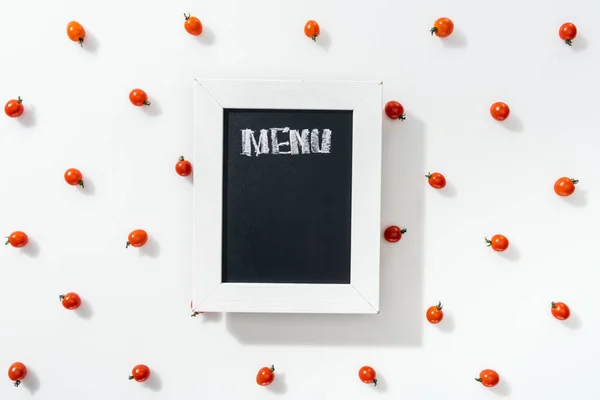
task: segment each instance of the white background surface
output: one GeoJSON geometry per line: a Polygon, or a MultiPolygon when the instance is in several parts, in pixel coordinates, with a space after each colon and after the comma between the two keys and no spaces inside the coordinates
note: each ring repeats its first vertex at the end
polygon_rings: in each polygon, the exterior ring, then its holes
{"type": "Polygon", "coordinates": [[[600,32],[596,29],[598,5],[591,1],[523,1],[485,2],[330,1],[96,2],[38,0],[3,4],[0,14],[1,54],[0,97],[3,102],[22,95],[28,116],[20,121],[0,117],[0,229],[4,235],[20,228],[31,236],[28,251],[4,247],[0,253],[0,366],[7,369],[14,360],[25,362],[31,371],[22,388],[14,389],[5,374],[0,389],[1,398],[169,399],[368,398],[454,399],[595,399],[600,315],[597,310],[597,241],[599,184],[597,96],[600,32]],[[382,244],[381,314],[373,316],[242,315],[189,317],[191,244],[191,182],[173,172],[178,156],[192,153],[193,77],[242,78],[383,79],[385,99],[397,99],[405,105],[408,120],[384,122],[383,224],[396,223],[409,231],[397,245],[382,244]],[[556,178],[567,175],[581,180],[572,199],[558,198],[551,189],[556,178]],[[151,240],[145,251],[123,248],[129,230],[140,227],[148,230],[151,240]],[[447,41],[428,35],[435,18],[450,16],[457,28],[447,41]],[[88,33],[85,50],[67,39],[64,28],[72,18],[82,23],[88,33]],[[79,314],[62,309],[57,296],[65,291],[78,291],[86,305],[79,314]],[[513,243],[504,256],[485,248],[483,236],[504,233],[513,243]],[[198,40],[183,31],[183,11],[201,17],[206,32],[198,40]],[[502,383],[493,391],[472,380],[483,367],[498,370],[502,383]],[[273,362],[277,369],[276,383],[268,389],[254,384],[257,369],[273,362]],[[154,105],[146,110],[130,106],[127,93],[136,86],[145,89],[154,105]],[[572,49],[558,39],[558,26],[571,19],[580,29],[572,49]],[[507,101],[513,113],[503,125],[491,120],[488,109],[494,101],[507,101]],[[426,324],[425,309],[440,300],[445,304],[446,318],[438,327],[426,324]],[[65,185],[62,174],[69,167],[80,168],[87,182],[86,191],[65,185]],[[126,380],[136,363],[146,363],[154,373],[147,386],[126,380]],[[366,363],[377,369],[380,385],[376,390],[358,381],[357,370],[366,363]],[[569,303],[573,315],[567,324],[551,318],[549,304],[553,300],[569,303]],[[444,193],[426,187],[425,172],[442,171],[450,182],[444,193]],[[320,21],[323,33],[317,45],[303,35],[303,24],[310,18],[320,21]]]}

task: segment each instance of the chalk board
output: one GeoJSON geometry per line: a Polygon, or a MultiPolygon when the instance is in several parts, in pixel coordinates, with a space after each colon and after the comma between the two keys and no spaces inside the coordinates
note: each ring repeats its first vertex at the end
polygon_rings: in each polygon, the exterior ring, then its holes
{"type": "Polygon", "coordinates": [[[271,283],[350,284],[351,237],[352,149],[353,111],[325,110],[272,110],[224,109],[223,156],[222,282],[271,283]]]}

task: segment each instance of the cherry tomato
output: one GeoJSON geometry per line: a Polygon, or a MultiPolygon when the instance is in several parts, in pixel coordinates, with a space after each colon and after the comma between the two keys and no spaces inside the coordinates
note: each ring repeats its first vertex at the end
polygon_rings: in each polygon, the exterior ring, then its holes
{"type": "Polygon", "coordinates": [[[68,23],[67,28],[67,34],[70,40],[81,43],[80,44],[82,48],[83,47],[83,43],[86,35],[85,31],[81,24],[75,21],[72,21],[68,23]]]}
{"type": "Polygon", "coordinates": [[[430,186],[436,189],[441,189],[445,187],[446,185],[446,181],[445,176],[440,173],[437,172],[433,173],[428,173],[425,178],[428,178],[428,182],[430,186]]]}
{"type": "Polygon", "coordinates": [[[440,301],[436,306],[433,306],[429,307],[426,313],[426,317],[429,322],[433,324],[436,324],[442,321],[444,315],[442,309],[443,307],[440,301]]]}
{"type": "Polygon", "coordinates": [[[569,318],[570,316],[570,311],[569,307],[565,304],[561,302],[552,302],[551,305],[551,312],[554,317],[559,320],[565,320],[569,318]]]}
{"type": "Polygon", "coordinates": [[[198,18],[188,13],[187,15],[184,13],[185,20],[184,25],[185,30],[190,34],[195,36],[199,36],[202,32],[203,28],[202,24],[198,18]]]}
{"type": "Polygon", "coordinates": [[[554,190],[557,195],[562,196],[569,196],[573,194],[576,188],[575,185],[579,183],[578,180],[566,177],[561,177],[555,182],[554,186],[554,190]]]}
{"type": "Polygon", "coordinates": [[[485,239],[486,242],[488,247],[491,246],[494,251],[500,252],[504,251],[508,248],[509,244],[508,240],[505,236],[498,234],[491,237],[493,238],[490,240],[486,238],[485,239]]]}
{"type": "Polygon", "coordinates": [[[507,104],[506,104],[502,102],[494,102],[490,108],[490,113],[493,118],[498,121],[503,121],[508,117],[510,113],[510,109],[507,104]]]}
{"type": "Polygon", "coordinates": [[[148,236],[147,232],[141,229],[137,229],[129,233],[128,240],[126,243],[126,247],[127,249],[130,245],[134,247],[140,247],[144,245],[147,241],[148,240],[148,236]]]}
{"type": "Polygon", "coordinates": [[[19,362],[15,362],[8,368],[8,376],[10,380],[14,382],[14,386],[17,387],[20,385],[22,380],[26,377],[27,373],[27,368],[23,363],[19,362]]]}
{"type": "Polygon", "coordinates": [[[5,245],[9,244],[16,248],[20,248],[24,246],[28,243],[28,237],[24,232],[18,231],[14,231],[16,232],[11,233],[9,237],[7,237],[7,242],[6,240],[5,245]]]}
{"type": "Polygon", "coordinates": [[[271,367],[264,367],[259,370],[256,377],[256,381],[258,385],[265,386],[269,385],[273,382],[275,378],[275,374],[274,373],[275,369],[273,365],[269,366],[271,367]]]}
{"type": "Polygon", "coordinates": [[[148,102],[148,97],[147,95],[143,90],[139,89],[135,89],[130,92],[129,97],[131,103],[136,106],[141,106],[145,105],[148,106],[152,104],[149,100],[148,102]]]}
{"type": "Polygon", "coordinates": [[[82,174],[80,171],[74,168],[69,168],[64,174],[64,178],[66,182],[70,185],[74,185],[72,186],[78,185],[84,188],[84,184],[82,174]]]}
{"type": "Polygon", "coordinates": [[[359,369],[358,374],[359,377],[362,382],[366,384],[372,384],[375,386],[377,386],[376,372],[372,367],[368,366],[364,366],[359,369]]]}
{"type": "Polygon", "coordinates": [[[402,104],[396,101],[388,101],[386,104],[384,109],[387,116],[391,119],[396,119],[405,120],[406,118],[402,104]]]}
{"type": "Polygon", "coordinates": [[[430,31],[432,36],[434,34],[439,37],[443,38],[448,36],[453,33],[454,27],[453,21],[446,17],[442,17],[437,19],[434,24],[434,26],[430,31]]]}
{"type": "Polygon", "coordinates": [[[12,99],[7,102],[5,106],[5,111],[6,115],[12,118],[14,118],[18,117],[23,113],[24,109],[22,102],[23,101],[21,97],[20,96],[16,99],[12,99]]]}
{"type": "Polygon", "coordinates": [[[181,176],[189,176],[192,171],[192,165],[189,161],[185,160],[183,156],[180,156],[179,160],[176,165],[175,168],[176,172],[181,176]]]}
{"type": "Polygon", "coordinates": [[[79,295],[73,292],[70,292],[64,295],[60,295],[59,298],[64,308],[68,309],[69,310],[73,310],[79,308],[81,304],[81,299],[79,295]]]}
{"type": "Polygon", "coordinates": [[[569,22],[562,24],[559,30],[559,36],[567,45],[572,46],[572,40],[576,38],[577,33],[577,29],[575,25],[572,23],[569,22]]]}
{"type": "Polygon", "coordinates": [[[310,20],[305,24],[304,28],[304,32],[306,36],[310,38],[314,41],[316,42],[317,37],[320,35],[320,29],[319,25],[316,21],[312,20],[310,20]]]}
{"type": "Polygon", "coordinates": [[[406,229],[402,229],[397,226],[390,226],[384,230],[384,237],[387,242],[393,243],[397,242],[401,239],[403,234],[405,234],[407,230],[406,229]]]}
{"type": "Polygon", "coordinates": [[[475,378],[476,381],[480,382],[483,386],[490,387],[496,386],[499,382],[500,378],[497,372],[493,370],[489,369],[485,369],[480,372],[479,378],[475,378]]]}
{"type": "Polygon", "coordinates": [[[138,382],[143,382],[147,380],[149,378],[150,374],[150,369],[145,365],[136,365],[132,370],[130,377],[129,375],[129,380],[134,380],[138,382]]]}

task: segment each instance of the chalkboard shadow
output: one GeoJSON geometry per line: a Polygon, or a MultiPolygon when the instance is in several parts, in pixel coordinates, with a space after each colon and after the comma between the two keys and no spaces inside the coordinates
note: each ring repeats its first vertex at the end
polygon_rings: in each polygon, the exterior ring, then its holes
{"type": "Polygon", "coordinates": [[[285,379],[285,374],[275,372],[275,378],[272,384],[271,384],[266,388],[271,392],[280,395],[286,394],[287,390],[287,385],[285,379]]]}
{"type": "Polygon", "coordinates": [[[393,244],[382,241],[381,253],[380,294],[380,313],[375,315],[290,314],[257,314],[227,313],[225,318],[228,331],[241,343],[245,344],[270,346],[275,345],[302,346],[306,345],[343,347],[350,346],[390,346],[415,347],[421,345],[424,313],[422,309],[413,305],[423,303],[424,229],[424,185],[427,181],[423,177],[425,169],[425,123],[413,116],[400,124],[396,121],[383,120],[382,200],[382,226],[393,224],[406,227],[409,231],[400,242],[393,244]]]}
{"type": "Polygon", "coordinates": [[[36,371],[32,370],[28,365],[27,367],[27,375],[23,380],[21,386],[28,390],[29,391],[31,395],[33,395],[39,390],[40,386],[40,382],[39,378],[35,372],[36,371]]]}

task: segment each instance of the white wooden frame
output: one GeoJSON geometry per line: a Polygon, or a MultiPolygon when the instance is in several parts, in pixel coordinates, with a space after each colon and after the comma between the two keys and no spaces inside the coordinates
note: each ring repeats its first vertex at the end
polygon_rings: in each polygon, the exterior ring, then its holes
{"type": "Polygon", "coordinates": [[[306,81],[220,80],[195,79],[194,184],[193,291],[192,309],[199,312],[267,312],[290,313],[379,313],[379,272],[381,231],[380,225],[381,176],[382,92],[382,82],[328,82],[306,81]],[[224,109],[268,109],[353,110],[352,200],[351,211],[351,284],[294,284],[222,283],[222,213],[224,109]]]}

